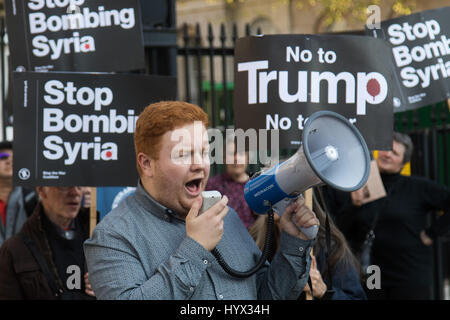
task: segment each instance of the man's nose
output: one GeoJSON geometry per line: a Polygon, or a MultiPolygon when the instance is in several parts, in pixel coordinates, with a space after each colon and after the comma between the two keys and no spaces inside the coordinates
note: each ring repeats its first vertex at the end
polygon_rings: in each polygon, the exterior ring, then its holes
{"type": "Polygon", "coordinates": [[[81,196],[82,194],[82,188],[77,186],[76,186],[69,188],[68,194],[72,195],[73,196],[79,196],[77,195],[81,196]]]}
{"type": "Polygon", "coordinates": [[[392,157],[393,156],[393,152],[389,150],[389,151],[386,152],[386,154],[388,157],[392,157]]]}
{"type": "Polygon", "coordinates": [[[392,155],[392,151],[385,150],[387,151],[381,151],[379,152],[379,156],[384,157],[391,157],[392,155]]]}
{"type": "Polygon", "coordinates": [[[191,167],[192,170],[201,170],[205,168],[210,165],[209,160],[209,156],[204,157],[203,154],[199,153],[196,152],[193,156],[191,167]]]}

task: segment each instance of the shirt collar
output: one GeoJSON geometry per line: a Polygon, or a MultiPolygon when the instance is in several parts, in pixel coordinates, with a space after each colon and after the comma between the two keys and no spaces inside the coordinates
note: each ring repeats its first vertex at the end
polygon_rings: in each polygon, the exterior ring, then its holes
{"type": "Polygon", "coordinates": [[[55,233],[60,237],[66,240],[72,240],[75,238],[76,234],[76,224],[75,222],[76,218],[72,220],[68,229],[67,230],[63,229],[57,225],[52,222],[45,213],[44,208],[42,211],[42,215],[44,219],[44,224],[48,225],[47,226],[47,230],[49,231],[53,231],[55,233]]]}
{"type": "Polygon", "coordinates": [[[164,220],[171,222],[173,218],[175,218],[183,221],[174,210],[168,208],[156,201],[145,189],[139,179],[135,194],[137,199],[140,201],[146,211],[148,211],[152,214],[164,220]]]}

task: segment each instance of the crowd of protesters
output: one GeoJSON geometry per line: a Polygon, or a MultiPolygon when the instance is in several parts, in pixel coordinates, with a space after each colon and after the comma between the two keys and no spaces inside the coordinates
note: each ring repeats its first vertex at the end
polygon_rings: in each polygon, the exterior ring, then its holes
{"type": "Polygon", "coordinates": [[[276,215],[274,230],[266,230],[267,215],[255,215],[244,201],[243,189],[250,176],[246,171],[248,155],[237,153],[231,145],[232,162],[226,161],[225,172],[209,179],[208,141],[194,129],[194,123],[201,122],[203,134],[208,126],[208,116],[197,106],[183,102],[168,101],[149,105],[138,118],[135,135],[136,161],[140,179],[135,193],[110,212],[96,227],[91,238],[89,234],[89,194],[86,188],[75,186],[37,186],[35,190],[12,186],[12,142],[0,142],[0,299],[272,299],[306,299],[360,300],[369,299],[431,299],[433,257],[431,247],[435,238],[448,232],[450,227],[450,188],[422,178],[400,175],[403,166],[410,161],[413,150],[411,139],[406,134],[394,133],[393,151],[380,151],[376,160],[387,196],[362,205],[354,194],[338,191],[329,187],[314,189],[313,205],[310,209],[301,197],[290,205],[280,216],[276,215]],[[369,289],[361,275],[360,253],[369,232],[373,234],[370,261],[381,270],[381,288],[369,289]],[[267,231],[272,232],[271,252],[259,270],[241,280],[225,272],[221,259],[239,270],[248,270],[259,260],[267,231]],[[180,129],[190,134],[192,143],[183,146],[183,152],[197,161],[182,164],[171,161],[172,150],[176,143],[169,138],[180,129]],[[205,190],[219,190],[223,199],[204,212],[199,212],[202,202],[201,192],[205,190]],[[315,239],[309,240],[297,226],[307,227],[319,225],[319,231],[315,239]],[[426,224],[428,213],[442,209],[441,219],[431,225],[426,224]]]}

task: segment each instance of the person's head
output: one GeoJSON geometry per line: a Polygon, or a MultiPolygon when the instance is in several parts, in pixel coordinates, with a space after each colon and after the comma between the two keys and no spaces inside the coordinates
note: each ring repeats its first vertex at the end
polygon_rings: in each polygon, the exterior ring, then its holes
{"type": "Polygon", "coordinates": [[[45,212],[48,218],[54,223],[62,227],[67,227],[73,219],[75,219],[81,207],[82,195],[82,187],[74,186],[68,187],[38,186],[36,189],[45,212]]]}
{"type": "Polygon", "coordinates": [[[8,141],[2,141],[4,142],[0,142],[0,179],[11,179],[13,174],[13,170],[12,166],[13,160],[13,151],[12,142],[8,141]]]}
{"type": "Polygon", "coordinates": [[[225,154],[224,161],[227,174],[234,180],[241,180],[245,176],[246,178],[246,171],[248,163],[248,153],[244,150],[241,151],[237,149],[234,139],[225,139],[225,154]]]}
{"type": "Polygon", "coordinates": [[[137,165],[141,181],[144,187],[155,200],[167,207],[174,210],[182,216],[187,214],[195,200],[199,198],[206,185],[209,175],[210,166],[209,159],[209,143],[206,129],[208,125],[208,115],[199,107],[190,103],[175,101],[165,101],[149,105],[139,116],[134,137],[137,165]]]}
{"type": "Polygon", "coordinates": [[[413,144],[411,139],[408,135],[398,132],[394,132],[393,137],[393,146],[392,151],[379,151],[377,159],[377,164],[380,172],[387,173],[399,173],[402,169],[405,164],[411,160],[413,149],[413,144]]]}

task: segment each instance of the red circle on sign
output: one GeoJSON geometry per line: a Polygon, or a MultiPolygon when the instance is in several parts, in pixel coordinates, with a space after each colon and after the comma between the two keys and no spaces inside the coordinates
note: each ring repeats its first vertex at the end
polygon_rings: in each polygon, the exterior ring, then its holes
{"type": "Polygon", "coordinates": [[[380,92],[380,86],[379,82],[375,79],[370,79],[367,83],[367,84],[366,88],[368,93],[375,99],[375,98],[380,92]]]}

